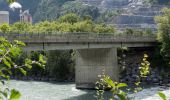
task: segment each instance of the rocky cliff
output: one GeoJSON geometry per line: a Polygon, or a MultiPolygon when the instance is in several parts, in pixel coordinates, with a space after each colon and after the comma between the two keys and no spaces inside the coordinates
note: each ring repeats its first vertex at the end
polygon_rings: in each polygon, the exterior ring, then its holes
{"type": "Polygon", "coordinates": [[[160,10],[164,7],[168,7],[168,5],[150,5],[143,2],[145,0],[76,0],[79,2],[83,2],[90,5],[97,5],[95,6],[99,7],[100,11],[105,10],[113,10],[121,12],[116,16],[114,16],[107,20],[106,24],[111,24],[115,25],[118,29],[123,30],[127,28],[130,28],[141,29],[141,30],[150,28],[151,29],[154,31],[156,31],[156,26],[154,20],[154,16],[159,15],[161,14],[160,10]]]}

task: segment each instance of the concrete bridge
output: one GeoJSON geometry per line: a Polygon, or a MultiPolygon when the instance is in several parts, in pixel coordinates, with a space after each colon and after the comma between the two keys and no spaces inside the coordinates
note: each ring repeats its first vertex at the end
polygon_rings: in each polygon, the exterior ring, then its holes
{"type": "Polygon", "coordinates": [[[28,45],[23,49],[28,50],[59,50],[76,49],[77,51],[76,68],[76,87],[79,88],[94,88],[95,84],[95,82],[99,79],[97,75],[101,75],[103,70],[105,71],[105,74],[110,76],[113,80],[118,81],[119,81],[119,71],[117,57],[117,48],[120,47],[146,47],[155,46],[157,43],[156,38],[155,36],[125,35],[117,35],[107,34],[103,35],[97,34],[90,34],[86,33],[82,34],[81,33],[77,34],[71,34],[67,33],[69,34],[18,34],[2,35],[11,41],[15,39],[15,40],[19,40],[23,41],[28,45]]]}

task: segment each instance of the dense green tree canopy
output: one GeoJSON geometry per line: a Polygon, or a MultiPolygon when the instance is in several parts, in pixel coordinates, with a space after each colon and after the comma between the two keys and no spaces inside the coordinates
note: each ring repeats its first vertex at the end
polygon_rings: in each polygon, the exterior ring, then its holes
{"type": "Polygon", "coordinates": [[[90,5],[85,4],[81,2],[69,1],[71,2],[66,2],[66,3],[62,5],[61,11],[61,15],[63,15],[69,13],[75,13],[81,17],[82,17],[89,15],[93,17],[91,18],[95,18],[94,19],[98,17],[100,14],[99,13],[99,9],[97,7],[90,5]]]}
{"type": "Polygon", "coordinates": [[[1,25],[0,27],[0,31],[4,33],[47,33],[51,32],[53,33],[70,32],[86,32],[103,33],[114,33],[115,31],[114,27],[109,25],[101,24],[97,24],[91,20],[91,18],[87,16],[86,18],[82,19],[81,20],[79,16],[75,15],[77,14],[70,13],[60,17],[60,18],[55,21],[45,21],[37,23],[32,25],[28,23],[25,23],[17,22],[11,25],[5,24],[1,25]],[[4,30],[4,26],[9,28],[5,28],[7,30],[4,30]]]}
{"type": "Polygon", "coordinates": [[[70,1],[74,1],[72,0],[40,0],[40,3],[39,1],[37,6],[36,4],[37,8],[36,12],[33,16],[33,20],[34,18],[35,22],[39,21],[48,20],[53,20],[59,17],[60,16],[61,8],[61,7],[65,2],[70,1]]]}
{"type": "Polygon", "coordinates": [[[161,54],[166,62],[167,65],[170,66],[170,9],[166,8],[165,8],[162,10],[163,14],[162,16],[157,16],[155,19],[157,23],[158,27],[158,39],[161,43],[161,54]]]}
{"type": "Polygon", "coordinates": [[[80,21],[80,17],[73,13],[70,13],[64,16],[59,17],[58,21],[59,19],[59,22],[64,23],[62,22],[73,24],[79,21],[80,21]]]}

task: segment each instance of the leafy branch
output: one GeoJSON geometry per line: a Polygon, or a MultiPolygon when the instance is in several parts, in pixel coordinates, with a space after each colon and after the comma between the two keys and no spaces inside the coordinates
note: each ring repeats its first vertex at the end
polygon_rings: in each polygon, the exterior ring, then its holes
{"type": "Polygon", "coordinates": [[[14,42],[10,42],[4,38],[2,37],[0,37],[0,86],[1,84],[0,91],[0,99],[5,100],[3,99],[13,100],[17,100],[19,99],[21,95],[20,92],[14,89],[10,90],[6,85],[6,81],[5,83],[4,79],[10,80],[10,76],[13,74],[12,70],[17,70],[17,69],[24,75],[26,75],[27,70],[26,72],[25,68],[31,69],[33,64],[36,64],[40,66],[41,66],[44,70],[46,61],[44,61],[43,56],[44,55],[40,55],[38,61],[33,61],[27,57],[24,62],[25,63],[17,64],[16,60],[22,53],[22,47],[26,44],[20,41],[14,40],[14,42]]]}

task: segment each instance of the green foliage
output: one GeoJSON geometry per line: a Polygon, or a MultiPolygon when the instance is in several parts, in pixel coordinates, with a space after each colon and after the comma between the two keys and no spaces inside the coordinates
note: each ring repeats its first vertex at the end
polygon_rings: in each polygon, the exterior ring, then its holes
{"type": "Polygon", "coordinates": [[[134,31],[131,29],[126,29],[125,33],[129,35],[132,34],[134,34],[134,31]]]}
{"type": "Polygon", "coordinates": [[[22,53],[22,49],[21,48],[26,45],[24,43],[20,41],[14,40],[14,42],[10,42],[4,38],[2,37],[0,37],[0,75],[1,79],[0,77],[1,85],[2,85],[0,89],[0,98],[11,100],[18,100],[21,95],[18,91],[14,90],[14,89],[10,91],[8,88],[4,88],[6,87],[5,84],[2,79],[7,79],[8,81],[13,74],[14,74],[13,70],[18,70],[24,75],[28,74],[26,72],[26,68],[31,68],[32,64],[39,64],[40,66],[44,66],[45,62],[44,63],[43,59],[41,55],[39,61],[33,61],[28,58],[22,63],[16,62],[18,58],[21,54],[22,53]],[[11,94],[10,95],[10,96],[7,95],[11,94]]]}
{"type": "Polygon", "coordinates": [[[33,20],[34,18],[36,22],[38,21],[42,21],[49,20],[47,21],[54,20],[59,17],[60,17],[61,13],[59,12],[61,12],[61,8],[64,3],[68,1],[74,1],[72,0],[40,0],[36,5],[37,7],[36,11],[34,8],[35,12],[33,18],[33,20]]]}
{"type": "Polygon", "coordinates": [[[134,91],[134,93],[136,93],[143,90],[143,88],[141,86],[141,81],[140,83],[141,78],[145,78],[149,75],[150,71],[150,62],[146,60],[148,60],[148,55],[146,54],[144,54],[141,64],[141,66],[139,68],[139,75],[135,76],[137,77],[137,81],[133,84],[135,84],[135,88],[134,89],[130,89],[134,91]]]}
{"type": "Polygon", "coordinates": [[[69,1],[71,2],[66,2],[66,3],[62,5],[61,10],[62,8],[61,15],[62,15],[70,13],[75,13],[81,17],[82,18],[85,16],[90,15],[88,16],[92,16],[93,19],[96,19],[99,15],[99,11],[97,7],[91,5],[87,5],[81,2],[69,1]]]}
{"type": "Polygon", "coordinates": [[[105,75],[105,71],[103,71],[102,75],[99,75],[100,80],[96,82],[96,86],[95,89],[97,89],[97,94],[96,92],[95,98],[98,100],[104,100],[103,96],[104,92],[104,90],[109,89],[110,89],[110,90],[113,95],[111,99],[109,100],[115,100],[116,95],[119,99],[120,100],[128,100],[127,93],[128,92],[131,90],[132,90],[132,92],[136,93],[142,90],[142,87],[140,86],[141,82],[140,83],[141,78],[140,80],[141,77],[146,78],[149,73],[150,69],[149,71],[150,67],[150,63],[146,60],[148,59],[148,55],[146,54],[144,54],[143,60],[141,64],[141,67],[139,68],[140,72],[139,74],[141,75],[137,76],[138,79],[137,82],[134,83],[135,87],[131,88],[128,89],[127,87],[129,86],[125,83],[122,83],[114,82],[109,76],[105,75]],[[126,88],[127,92],[124,92],[122,89],[123,87],[125,91],[126,88]]]}
{"type": "Polygon", "coordinates": [[[170,9],[166,8],[165,7],[162,11],[163,15],[155,17],[155,20],[158,26],[158,36],[157,36],[159,41],[161,44],[160,48],[161,46],[160,54],[162,55],[163,59],[166,63],[166,66],[170,66],[170,37],[169,39],[170,33],[169,35],[170,31],[170,9]]]}
{"type": "Polygon", "coordinates": [[[73,25],[69,23],[60,23],[62,24],[58,25],[58,32],[72,32],[73,30],[73,25]]]}
{"type": "MultiPolygon", "coordinates": [[[[42,51],[34,52],[32,51],[31,53],[25,52],[20,57],[20,58],[16,61],[21,63],[25,61],[26,62],[28,63],[27,67],[25,70],[27,71],[27,76],[25,77],[40,79],[49,79],[51,81],[66,81],[64,80],[73,81],[75,77],[74,75],[75,75],[74,65],[75,67],[74,52],[71,50],[62,51],[58,51],[54,50],[56,51],[46,51],[48,52],[42,51]],[[34,61],[38,61],[40,63],[44,63],[44,66],[41,66],[37,63],[34,61]],[[32,66],[29,65],[32,64],[32,66]],[[46,63],[47,60],[47,65],[46,63]],[[45,58],[45,62],[44,60],[45,58]]],[[[22,76],[19,71],[15,71],[15,75],[14,76],[20,79],[21,78],[22,80],[22,76]]]]}
{"type": "MultiPolygon", "coordinates": [[[[17,58],[17,62],[22,62],[26,63],[25,66],[28,67],[24,69],[26,72],[27,77],[31,77],[36,75],[38,73],[40,73],[42,77],[42,74],[41,73],[45,71],[46,69],[46,65],[45,67],[46,63],[46,60],[45,62],[46,58],[44,56],[44,52],[32,52],[28,55],[25,53],[22,54],[19,58],[18,60],[17,58]]],[[[19,72],[17,71],[16,70],[14,76],[19,77],[21,76],[19,72]]]]}
{"type": "MultiPolygon", "coordinates": [[[[10,79],[10,75],[12,75],[12,71],[10,70],[15,69],[21,68],[19,67],[21,66],[16,65],[16,64],[12,58],[18,56],[21,51],[19,50],[21,50],[20,47],[21,47],[25,44],[20,41],[16,41],[13,43],[11,43],[5,39],[1,37],[0,38],[0,51],[1,49],[0,56],[0,72],[1,80],[0,80],[2,83],[2,78],[8,79],[8,80],[10,79]],[[15,48],[15,52],[14,50],[15,48]]],[[[18,100],[19,96],[20,98],[20,93],[17,91],[13,89],[14,90],[11,90],[10,100],[18,100]]],[[[0,93],[0,97],[3,98],[7,98],[10,96],[6,96],[9,94],[9,89],[7,88],[5,88],[5,91],[2,87],[0,90],[1,91],[0,93]]],[[[5,86],[4,83],[3,86],[5,86]]]]}
{"type": "Polygon", "coordinates": [[[152,31],[151,29],[146,29],[145,32],[145,34],[149,35],[154,33],[152,31]]]}
{"type": "Polygon", "coordinates": [[[16,1],[17,0],[5,0],[10,4],[16,1]]]}
{"type": "Polygon", "coordinates": [[[161,92],[158,92],[158,94],[161,98],[163,100],[167,100],[165,94],[161,92]]]}
{"type": "Polygon", "coordinates": [[[43,21],[45,22],[41,22],[34,24],[36,25],[32,25],[30,32],[29,30],[28,33],[46,33],[54,31],[58,31],[58,26],[59,24],[55,22],[43,21]]]}
{"type": "Polygon", "coordinates": [[[79,16],[75,15],[77,14],[71,13],[69,14],[67,14],[63,16],[59,17],[58,21],[59,19],[59,22],[64,23],[62,22],[73,24],[79,21],[80,20],[79,16]]]}
{"type": "Polygon", "coordinates": [[[94,27],[93,31],[96,33],[114,33],[115,31],[114,27],[113,26],[109,26],[108,24],[108,26],[104,24],[96,24],[94,27]]]}
{"type": "Polygon", "coordinates": [[[0,83],[1,88],[0,89],[0,100],[19,100],[21,96],[20,92],[14,89],[10,90],[7,85],[6,85],[4,81],[1,80],[0,83]]]}
{"type": "Polygon", "coordinates": [[[26,76],[27,73],[26,70],[22,69],[24,68],[19,68],[20,72],[24,75],[26,76]]]}
{"type": "Polygon", "coordinates": [[[112,91],[113,97],[109,99],[111,100],[114,100],[116,96],[121,100],[127,100],[127,96],[126,92],[122,91],[122,88],[126,88],[127,86],[127,84],[125,83],[121,83],[115,82],[111,79],[110,78],[108,75],[107,77],[103,71],[102,75],[99,75],[100,80],[96,82],[96,87],[95,87],[97,90],[96,96],[95,96],[97,100],[104,100],[103,96],[105,88],[106,89],[110,89],[111,93],[112,91]]]}
{"type": "Polygon", "coordinates": [[[75,69],[74,65],[75,67],[75,51],[71,50],[67,51],[51,51],[47,53],[47,59],[48,57],[47,61],[46,72],[48,75],[49,76],[56,79],[61,80],[59,81],[68,80],[69,78],[73,78],[75,77],[74,75],[75,71],[74,67],[75,69]]]}
{"type": "MultiPolygon", "coordinates": [[[[14,42],[10,42],[4,38],[2,37],[0,37],[0,99],[3,100],[19,100],[21,96],[20,92],[14,89],[10,90],[6,84],[5,79],[9,80],[11,78],[9,77],[13,75],[13,70],[17,70],[18,68],[22,74],[26,75],[26,71],[25,68],[31,68],[30,65],[31,67],[33,63],[39,64],[39,66],[44,66],[45,62],[46,63],[43,59],[42,55],[41,54],[39,58],[39,62],[37,61],[33,61],[29,59],[26,59],[24,63],[17,64],[16,59],[21,55],[22,51],[22,47],[25,46],[25,43],[21,42],[23,41],[14,40],[14,42]]],[[[13,28],[12,26],[12,30],[16,28],[17,32],[21,33],[19,32],[28,31],[23,29],[27,29],[29,25],[28,25],[25,23],[17,23],[13,25],[15,26],[13,28]]],[[[0,26],[0,31],[4,33],[9,33],[11,28],[9,25],[5,23],[0,26]]],[[[14,0],[8,0],[6,1],[10,4],[16,1],[14,0]]]]}
{"type": "Polygon", "coordinates": [[[21,96],[20,92],[14,89],[12,89],[11,92],[10,99],[8,100],[19,100],[21,96]]]}
{"type": "Polygon", "coordinates": [[[153,31],[149,29],[143,30],[142,31],[133,29],[127,28],[124,33],[128,35],[142,35],[140,36],[145,35],[149,35],[147,36],[151,35],[155,35],[151,32],[153,31]]]}
{"type": "Polygon", "coordinates": [[[74,24],[74,29],[73,27],[74,32],[92,32],[92,30],[93,26],[92,21],[87,21],[89,20],[85,21],[78,22],[74,24]]]}
{"type": "Polygon", "coordinates": [[[140,76],[143,77],[147,77],[148,73],[149,75],[150,64],[147,60],[148,56],[147,54],[144,54],[143,62],[141,63],[141,67],[139,67],[140,71],[140,76]]]}
{"type": "Polygon", "coordinates": [[[92,20],[99,22],[105,22],[109,20],[111,20],[112,17],[117,15],[121,13],[121,11],[119,10],[108,10],[100,12],[99,10],[100,10],[97,6],[89,5],[82,2],[80,2],[73,0],[52,0],[48,1],[46,0],[42,0],[36,5],[38,6],[35,14],[34,15],[33,20],[34,18],[36,22],[39,21],[41,21],[48,20],[48,21],[57,19],[58,18],[61,16],[66,15],[64,14],[74,13],[80,16],[81,20],[82,19],[86,16],[91,16],[92,20]]]}
{"type": "Polygon", "coordinates": [[[126,95],[127,94],[120,89],[121,88],[127,87],[127,84],[123,83],[114,82],[109,78],[111,77],[105,76],[107,77],[103,77],[105,78],[103,79],[105,83],[107,83],[108,86],[106,87],[111,88],[111,92],[112,92],[114,97],[117,95],[120,99],[121,100],[126,100],[127,99],[126,95]]]}
{"type": "Polygon", "coordinates": [[[93,96],[97,99],[95,100],[104,100],[104,97],[103,96],[106,88],[106,84],[105,84],[103,79],[105,76],[105,70],[102,70],[102,75],[98,75],[98,76],[100,79],[101,80],[97,81],[95,85],[96,85],[95,88],[97,90],[96,95],[93,96]]]}
{"type": "Polygon", "coordinates": [[[0,32],[5,33],[9,33],[10,31],[10,27],[7,23],[3,23],[5,24],[0,25],[0,32]]]}
{"type": "Polygon", "coordinates": [[[33,25],[32,25],[28,23],[17,22],[11,25],[5,24],[0,27],[1,31],[4,33],[17,33],[21,34],[26,33],[32,33],[30,34],[37,33],[56,33],[71,32],[86,32],[93,33],[91,32],[98,33],[114,33],[115,31],[114,27],[109,25],[101,24],[96,24],[96,23],[92,21],[90,16],[85,16],[84,19],[80,19],[80,17],[75,14],[71,13],[60,17],[58,20],[54,21],[45,21],[37,23],[33,25]]]}
{"type": "Polygon", "coordinates": [[[19,22],[14,23],[11,27],[11,31],[14,33],[25,33],[30,31],[31,29],[31,24],[27,23],[19,22]]]}

